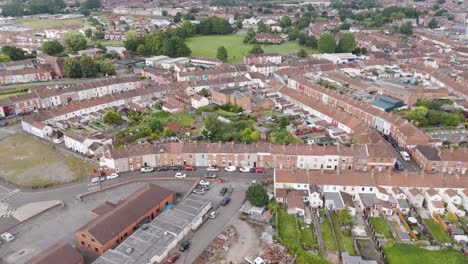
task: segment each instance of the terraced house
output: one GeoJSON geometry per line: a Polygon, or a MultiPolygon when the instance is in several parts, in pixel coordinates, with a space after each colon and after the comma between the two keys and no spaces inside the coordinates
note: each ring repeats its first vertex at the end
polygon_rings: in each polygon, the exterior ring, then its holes
{"type": "Polygon", "coordinates": [[[293,145],[276,145],[267,143],[247,144],[221,143],[184,143],[172,143],[156,145],[148,144],[126,146],[122,148],[114,148],[106,146],[100,163],[119,172],[137,170],[145,166],[191,166],[204,167],[217,165],[221,167],[230,166],[244,166],[274,168],[292,168],[318,170],[377,171],[387,171],[393,169],[396,159],[386,145],[376,144],[363,144],[353,145],[349,147],[339,146],[293,145]]]}

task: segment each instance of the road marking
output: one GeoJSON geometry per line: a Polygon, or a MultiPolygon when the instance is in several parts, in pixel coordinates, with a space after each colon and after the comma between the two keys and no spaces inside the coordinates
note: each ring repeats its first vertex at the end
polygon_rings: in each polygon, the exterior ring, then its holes
{"type": "Polygon", "coordinates": [[[2,218],[7,218],[13,215],[15,211],[15,209],[9,208],[0,216],[2,218]]]}

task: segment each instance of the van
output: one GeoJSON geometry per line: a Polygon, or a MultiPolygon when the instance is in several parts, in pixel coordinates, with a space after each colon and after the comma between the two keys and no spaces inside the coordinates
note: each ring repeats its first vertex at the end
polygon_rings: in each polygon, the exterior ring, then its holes
{"type": "Polygon", "coordinates": [[[410,161],[411,159],[409,154],[405,151],[400,151],[400,155],[401,155],[404,161],[410,161]]]}
{"type": "Polygon", "coordinates": [[[402,171],[403,169],[403,164],[398,160],[396,160],[395,164],[395,168],[398,170],[402,171]]]}

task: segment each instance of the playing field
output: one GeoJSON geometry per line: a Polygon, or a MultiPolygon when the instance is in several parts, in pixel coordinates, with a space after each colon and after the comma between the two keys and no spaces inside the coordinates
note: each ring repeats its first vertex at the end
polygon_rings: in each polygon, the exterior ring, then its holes
{"type": "Polygon", "coordinates": [[[83,21],[81,18],[63,19],[46,19],[26,18],[22,18],[17,20],[18,23],[23,26],[26,27],[34,29],[55,29],[60,28],[77,27],[82,25],[83,21]]]}
{"type": "MultiPolygon", "coordinates": [[[[228,50],[228,62],[236,62],[242,60],[243,57],[246,56],[253,46],[252,44],[244,44],[243,42],[244,36],[236,34],[232,35],[221,35],[199,36],[189,38],[186,42],[192,52],[192,56],[212,57],[212,58],[216,57],[217,49],[218,47],[223,46],[228,50]]],[[[310,53],[314,53],[314,50],[301,46],[295,42],[287,42],[280,45],[261,45],[265,53],[272,53],[287,54],[296,53],[299,49],[304,48],[310,53]]]]}

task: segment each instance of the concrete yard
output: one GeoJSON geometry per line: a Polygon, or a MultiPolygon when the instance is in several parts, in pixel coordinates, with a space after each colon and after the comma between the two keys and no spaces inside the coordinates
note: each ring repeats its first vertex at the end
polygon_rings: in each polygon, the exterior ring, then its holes
{"type": "Polygon", "coordinates": [[[92,218],[91,210],[106,201],[116,202],[123,199],[147,183],[153,183],[179,193],[184,194],[192,187],[194,181],[177,181],[173,180],[165,181],[151,181],[134,183],[122,186],[109,190],[84,198],[83,201],[75,200],[66,203],[64,208],[59,207],[51,210],[32,220],[9,231],[17,238],[13,241],[0,246],[0,263],[11,264],[19,264],[24,263],[47,248],[60,241],[64,241],[69,242],[75,245],[74,235],[76,230],[89,222],[92,218]]]}

